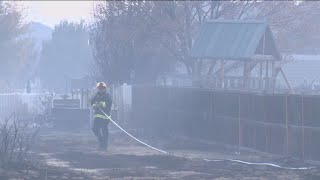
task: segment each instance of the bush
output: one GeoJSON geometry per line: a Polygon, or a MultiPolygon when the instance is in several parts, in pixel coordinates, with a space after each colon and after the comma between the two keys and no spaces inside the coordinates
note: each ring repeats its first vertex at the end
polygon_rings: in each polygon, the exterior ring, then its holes
{"type": "Polygon", "coordinates": [[[13,114],[8,118],[0,122],[0,166],[5,167],[13,162],[17,162],[22,163],[25,161],[27,153],[28,153],[33,143],[35,138],[39,131],[39,127],[35,128],[34,126],[30,126],[26,123],[19,122],[19,117],[13,114]]]}

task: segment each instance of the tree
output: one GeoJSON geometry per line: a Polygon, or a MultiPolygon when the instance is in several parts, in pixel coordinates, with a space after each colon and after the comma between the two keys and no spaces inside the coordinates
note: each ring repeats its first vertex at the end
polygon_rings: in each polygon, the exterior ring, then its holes
{"type": "Polygon", "coordinates": [[[134,2],[123,1],[121,2],[106,2],[105,4],[98,6],[95,16],[96,22],[95,30],[93,33],[93,40],[95,43],[95,62],[101,69],[100,75],[104,77],[108,77],[110,81],[128,80],[130,72],[135,72],[136,75],[141,75],[135,78],[144,81],[146,76],[150,80],[154,80],[159,74],[172,70],[175,65],[179,62],[183,63],[189,75],[193,74],[194,70],[194,61],[190,56],[190,52],[194,38],[198,31],[201,24],[209,19],[228,18],[232,18],[240,19],[248,10],[252,5],[251,1],[241,2],[199,1],[143,2],[134,2]],[[125,49],[130,55],[123,56],[125,53],[116,50],[125,49]],[[115,68],[118,78],[113,78],[115,68]],[[148,56],[150,53],[153,60],[153,62],[148,56]],[[159,64],[166,68],[159,68],[159,64]],[[149,66],[152,62],[155,66],[149,66]]]}
{"type": "MultiPolygon", "coordinates": [[[[156,67],[148,66],[150,62],[148,55],[149,53],[153,54],[154,61],[161,61],[156,64],[164,64],[168,67],[174,66],[179,62],[184,66],[189,75],[199,75],[205,71],[211,74],[214,63],[203,66],[203,61],[198,62],[198,66],[195,66],[195,60],[190,57],[190,51],[194,40],[202,24],[209,20],[219,19],[240,20],[253,20],[258,19],[268,21],[276,32],[276,40],[280,45],[285,39],[285,33],[293,27],[290,26],[295,19],[304,19],[307,15],[306,10],[311,8],[309,4],[292,1],[281,2],[277,1],[273,2],[255,1],[169,1],[155,1],[151,2],[147,1],[138,2],[134,1],[127,1],[117,2],[111,1],[99,6],[95,14],[96,27],[92,37],[95,44],[95,61],[101,69],[100,75],[117,81],[122,78],[113,78],[114,72],[111,72],[116,69],[117,77],[126,76],[122,79],[128,79],[130,72],[139,73],[153,79],[160,73],[168,71],[168,69],[161,69],[156,67]],[[152,73],[142,70],[151,69],[152,73]],[[163,55],[167,58],[159,58],[163,55]]],[[[313,12],[318,11],[314,9],[313,12]]]]}
{"type": "Polygon", "coordinates": [[[25,71],[30,63],[31,64],[34,57],[34,45],[31,39],[27,35],[27,26],[24,22],[23,15],[16,7],[14,3],[10,2],[6,2],[0,1],[0,55],[1,53],[0,62],[0,84],[2,88],[5,86],[15,85],[16,87],[20,84],[25,80],[23,77],[26,77],[25,71]],[[12,83],[16,81],[18,83],[12,83]]]}
{"type": "Polygon", "coordinates": [[[133,73],[135,77],[135,81],[144,82],[149,82],[155,79],[159,73],[169,71],[173,56],[164,49],[166,49],[161,42],[164,37],[164,33],[158,30],[152,17],[156,11],[158,7],[155,6],[156,3],[150,1],[140,2],[130,1],[122,2],[106,2],[98,7],[95,16],[95,25],[92,32],[92,40],[94,47],[95,62],[96,68],[100,70],[97,76],[98,79],[105,80],[112,84],[121,83],[130,83],[131,76],[133,73]]]}
{"type": "Polygon", "coordinates": [[[261,11],[257,16],[258,19],[267,19],[270,23],[276,34],[276,39],[279,47],[281,51],[289,52],[302,53],[305,51],[313,52],[320,49],[319,42],[320,38],[318,35],[318,30],[320,26],[319,20],[320,2],[310,2],[305,1],[291,2],[279,1],[281,2],[272,2],[274,3],[265,2],[257,4],[257,8],[263,9],[264,7],[265,11],[261,11]]]}
{"type": "Polygon", "coordinates": [[[89,63],[92,59],[91,49],[88,42],[89,38],[88,29],[84,22],[77,23],[62,21],[59,25],[55,26],[52,35],[52,39],[48,41],[43,44],[43,48],[41,54],[39,71],[42,83],[46,88],[53,90],[61,91],[65,90],[66,84],[69,79],[74,78],[82,78],[87,75],[88,67],[87,69],[89,63]]]}

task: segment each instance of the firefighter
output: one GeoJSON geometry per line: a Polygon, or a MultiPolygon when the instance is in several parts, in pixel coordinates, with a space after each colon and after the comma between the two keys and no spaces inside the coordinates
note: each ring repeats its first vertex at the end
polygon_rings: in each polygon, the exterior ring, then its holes
{"type": "Polygon", "coordinates": [[[110,95],[107,91],[107,85],[103,82],[99,82],[96,87],[97,91],[97,92],[94,96],[91,101],[91,105],[95,112],[94,113],[94,118],[93,127],[92,129],[99,142],[99,148],[105,150],[107,149],[108,143],[108,134],[109,136],[108,127],[109,121],[108,117],[103,113],[106,113],[109,117],[111,112],[112,100],[110,95]]]}

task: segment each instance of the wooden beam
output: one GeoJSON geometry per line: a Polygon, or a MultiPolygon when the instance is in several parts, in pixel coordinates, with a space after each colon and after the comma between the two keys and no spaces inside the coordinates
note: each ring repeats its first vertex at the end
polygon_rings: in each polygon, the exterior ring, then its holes
{"type": "Polygon", "coordinates": [[[290,85],[287,78],[286,77],[284,72],[283,71],[281,67],[280,70],[280,71],[288,87],[292,94],[294,94],[294,91],[290,85]]]}
{"type": "MultiPolygon", "coordinates": [[[[242,62],[243,61],[235,61],[234,63],[230,64],[224,68],[224,73],[226,73],[233,69],[234,68],[238,67],[242,62]]],[[[221,73],[222,69],[221,68],[219,69],[215,72],[213,73],[213,77],[214,76],[221,73]]],[[[226,61],[224,61],[224,64],[226,64],[226,61]]]]}
{"type": "Polygon", "coordinates": [[[208,79],[210,75],[211,76],[213,72],[213,70],[215,66],[217,63],[217,61],[213,61],[211,64],[207,73],[208,79]]]}
{"type": "Polygon", "coordinates": [[[250,68],[251,64],[251,61],[245,61],[243,67],[243,87],[246,88],[247,88],[249,83],[248,84],[248,80],[251,74],[250,68]]]}
{"type": "Polygon", "coordinates": [[[260,64],[259,78],[259,88],[261,91],[262,88],[262,84],[263,86],[262,80],[263,66],[263,61],[261,61],[260,64]]]}
{"type": "Polygon", "coordinates": [[[221,60],[221,86],[223,89],[224,85],[224,64],[225,66],[224,60],[221,60]]]}
{"type": "Polygon", "coordinates": [[[258,55],[254,55],[249,59],[253,60],[260,61],[279,61],[271,55],[260,55],[256,54],[258,55]]]}
{"type": "Polygon", "coordinates": [[[268,90],[269,88],[269,61],[266,61],[266,65],[265,80],[265,89],[268,90]]]}
{"type": "Polygon", "coordinates": [[[272,88],[271,86],[272,90],[272,91],[274,94],[276,82],[275,69],[275,62],[272,62],[272,73],[271,71],[272,75],[271,74],[272,78],[272,88]]]}
{"type": "Polygon", "coordinates": [[[265,75],[268,79],[269,75],[269,61],[266,61],[266,75],[265,75]]]}

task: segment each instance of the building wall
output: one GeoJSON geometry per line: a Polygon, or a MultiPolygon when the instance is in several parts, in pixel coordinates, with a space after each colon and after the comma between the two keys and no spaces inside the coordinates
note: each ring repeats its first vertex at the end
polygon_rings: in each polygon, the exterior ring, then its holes
{"type": "MultiPolygon", "coordinates": [[[[282,67],[287,77],[290,84],[293,88],[298,88],[302,86],[309,86],[311,87],[313,83],[318,84],[320,84],[320,56],[318,55],[304,55],[300,54],[302,55],[292,55],[293,61],[290,61],[284,64],[283,65],[282,67]]],[[[282,77],[280,75],[278,78],[280,83],[284,85],[284,81],[282,77]]]]}

